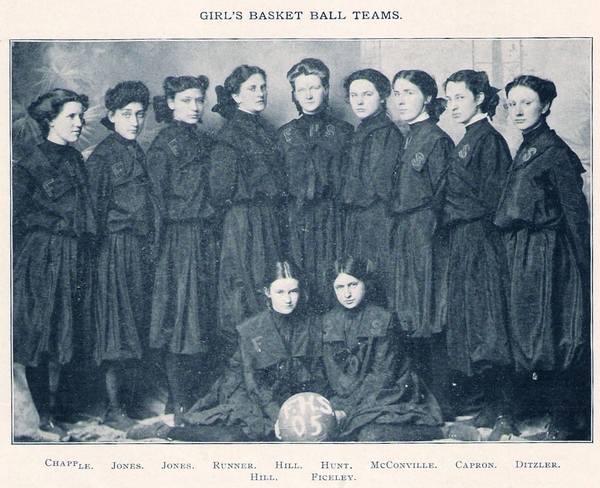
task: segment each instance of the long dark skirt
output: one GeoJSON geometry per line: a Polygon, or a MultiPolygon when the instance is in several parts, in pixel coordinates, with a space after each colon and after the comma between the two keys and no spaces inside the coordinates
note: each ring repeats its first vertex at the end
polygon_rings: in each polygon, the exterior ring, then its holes
{"type": "Polygon", "coordinates": [[[27,366],[37,366],[43,355],[60,364],[66,364],[76,356],[83,357],[91,356],[92,333],[89,313],[91,306],[90,300],[91,268],[89,247],[75,238],[63,235],[50,234],[40,230],[29,233],[13,267],[13,329],[14,361],[27,366]]]}
{"type": "Polygon", "coordinates": [[[215,324],[217,246],[213,227],[199,222],[174,222],[167,224],[164,239],[156,269],[152,302],[152,312],[150,330],[150,348],[167,348],[170,353],[191,355],[208,351],[211,334],[215,324]]]}
{"type": "Polygon", "coordinates": [[[369,259],[376,264],[381,285],[385,293],[388,303],[379,303],[383,306],[391,306],[393,298],[393,276],[391,272],[390,244],[393,219],[384,202],[377,202],[367,208],[357,207],[348,208],[345,215],[343,252],[356,258],[369,259]]]}
{"type": "Polygon", "coordinates": [[[588,312],[585,308],[585,292],[582,279],[571,247],[564,234],[552,229],[522,229],[506,235],[505,240],[509,264],[510,280],[509,306],[511,338],[517,371],[527,372],[554,371],[566,371],[572,364],[586,343],[585,332],[585,323],[588,318],[588,312]]]}
{"type": "Polygon", "coordinates": [[[449,363],[452,368],[469,376],[479,373],[490,365],[503,366],[512,364],[509,346],[507,301],[506,296],[507,278],[505,250],[497,228],[487,221],[478,220],[470,222],[463,222],[456,224],[449,229],[448,295],[447,308],[447,338],[449,363]]]}
{"type": "Polygon", "coordinates": [[[264,296],[262,292],[267,266],[282,259],[282,242],[280,226],[280,214],[270,202],[234,206],[228,212],[224,218],[219,280],[219,315],[222,331],[234,342],[238,339],[235,327],[248,318],[264,310],[264,296]]]}
{"type": "Polygon", "coordinates": [[[130,233],[112,233],[107,236],[102,245],[99,253],[94,295],[97,327],[96,359],[99,364],[106,360],[140,359],[142,355],[143,343],[147,341],[147,334],[150,316],[149,312],[151,295],[148,293],[152,286],[147,243],[130,233]]]}
{"type": "Polygon", "coordinates": [[[391,249],[393,265],[394,300],[393,307],[398,316],[401,328],[407,335],[413,338],[425,338],[441,331],[440,324],[435,321],[437,303],[443,303],[443,299],[440,295],[444,287],[439,287],[434,278],[434,262],[433,239],[436,228],[437,218],[432,209],[426,208],[409,214],[397,216],[394,223],[391,249]]]}
{"type": "Polygon", "coordinates": [[[292,258],[310,279],[310,302],[314,309],[321,313],[325,312],[336,302],[330,280],[329,271],[334,261],[341,255],[342,237],[342,222],[341,213],[330,199],[316,203],[307,204],[297,208],[293,203],[288,210],[289,246],[292,258]]]}

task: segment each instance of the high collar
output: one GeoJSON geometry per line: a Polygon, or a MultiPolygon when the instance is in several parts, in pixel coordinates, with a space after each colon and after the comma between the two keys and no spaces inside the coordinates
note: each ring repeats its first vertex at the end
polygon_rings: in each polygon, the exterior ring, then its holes
{"type": "Polygon", "coordinates": [[[466,131],[469,131],[475,128],[477,128],[490,123],[488,119],[486,114],[480,114],[484,116],[483,117],[471,123],[466,126],[466,131]]]}
{"type": "Polygon", "coordinates": [[[319,112],[315,114],[302,114],[301,118],[299,119],[309,124],[318,124],[323,122],[323,121],[326,117],[327,113],[327,109],[324,109],[319,112]]]}
{"type": "Polygon", "coordinates": [[[411,127],[422,122],[430,120],[430,116],[426,111],[422,113],[413,121],[407,125],[411,126],[411,127]]]}
{"type": "Polygon", "coordinates": [[[371,128],[376,127],[387,125],[392,123],[385,110],[382,110],[364,119],[362,119],[358,127],[359,130],[367,130],[371,128]]]}
{"type": "Polygon", "coordinates": [[[545,120],[543,120],[539,125],[532,129],[527,131],[522,132],[524,142],[529,142],[533,139],[539,134],[545,131],[549,130],[549,126],[547,124],[545,120]]]}
{"type": "Polygon", "coordinates": [[[436,123],[429,117],[425,119],[420,121],[415,122],[409,125],[410,132],[412,133],[420,131],[422,128],[436,123]]]}
{"type": "Polygon", "coordinates": [[[236,120],[243,121],[241,122],[245,123],[261,124],[263,119],[260,114],[253,114],[237,109],[233,118],[236,120]]]}
{"type": "Polygon", "coordinates": [[[138,144],[136,139],[127,139],[122,136],[118,133],[117,132],[113,132],[109,137],[111,137],[117,142],[127,147],[134,147],[138,144]]]}
{"type": "Polygon", "coordinates": [[[176,127],[180,130],[184,132],[192,134],[197,132],[198,128],[198,123],[190,124],[182,121],[176,120],[171,121],[172,126],[176,127]]]}

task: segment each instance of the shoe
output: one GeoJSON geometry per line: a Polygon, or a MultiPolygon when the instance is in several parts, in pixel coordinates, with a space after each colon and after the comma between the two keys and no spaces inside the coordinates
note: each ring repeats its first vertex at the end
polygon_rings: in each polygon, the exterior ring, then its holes
{"type": "Polygon", "coordinates": [[[517,437],[521,435],[521,433],[515,426],[513,419],[507,415],[501,415],[497,417],[497,418],[491,433],[487,440],[490,441],[501,441],[503,436],[508,436],[506,437],[515,436],[517,437]]]}
{"type": "Polygon", "coordinates": [[[43,431],[58,435],[60,442],[67,442],[70,438],[70,434],[61,427],[57,425],[55,420],[51,414],[47,413],[40,414],[40,420],[39,429],[43,431]]]}
{"type": "Polygon", "coordinates": [[[448,430],[447,437],[454,440],[469,442],[478,442],[482,440],[481,434],[474,426],[459,422],[456,422],[450,426],[448,430]]]}
{"type": "Polygon", "coordinates": [[[126,432],[133,427],[138,424],[138,422],[128,417],[124,409],[120,407],[109,407],[104,419],[103,424],[114,429],[126,432]]]}
{"type": "Polygon", "coordinates": [[[171,428],[163,422],[157,422],[152,424],[139,424],[127,431],[127,438],[133,440],[154,439],[152,438],[167,439],[171,428]]]}

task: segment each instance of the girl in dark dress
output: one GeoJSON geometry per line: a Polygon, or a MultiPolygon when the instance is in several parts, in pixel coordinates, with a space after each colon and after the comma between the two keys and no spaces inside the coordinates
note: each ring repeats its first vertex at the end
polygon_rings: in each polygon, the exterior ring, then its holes
{"type": "Polygon", "coordinates": [[[549,398],[552,412],[552,422],[547,436],[548,440],[565,439],[575,435],[574,414],[579,413],[584,419],[577,435],[590,439],[590,432],[582,432],[585,425],[589,430],[590,402],[590,241],[589,210],[583,190],[581,174],[585,171],[578,157],[546,123],[552,102],[557,95],[554,83],[534,76],[519,76],[506,86],[509,117],[523,135],[523,141],[515,156],[495,219],[495,224],[504,229],[510,276],[509,303],[511,338],[517,373],[521,376],[520,388],[539,409],[544,392],[549,398]]]}
{"type": "Polygon", "coordinates": [[[311,305],[322,314],[331,307],[331,293],[328,272],[329,265],[340,255],[342,242],[342,223],[340,203],[341,175],[346,169],[346,155],[349,142],[354,130],[353,126],[332,116],[328,109],[330,71],[319,59],[307,58],[294,65],[287,74],[292,90],[292,98],[301,116],[281,127],[277,133],[278,146],[283,156],[288,179],[288,187],[291,198],[287,208],[288,246],[292,258],[312,280],[313,289],[309,291],[311,305]]]}
{"type": "Polygon", "coordinates": [[[235,326],[262,310],[259,293],[267,264],[278,260],[283,248],[281,221],[281,210],[286,184],[285,172],[277,150],[273,131],[259,115],[267,106],[266,73],[260,67],[243,65],[236,68],[217,89],[218,103],[212,110],[225,117],[226,122],[217,134],[217,141],[211,155],[210,181],[212,200],[224,213],[219,281],[219,318],[221,339],[230,346],[235,345],[235,326]]]}
{"type": "MultiPolygon", "coordinates": [[[[452,74],[444,84],[449,113],[456,122],[465,126],[467,132],[455,148],[448,174],[442,217],[448,234],[449,259],[445,285],[448,289],[446,318],[448,354],[451,368],[460,374],[453,383],[466,387],[460,394],[464,401],[470,391],[474,404],[477,396],[485,406],[475,418],[476,427],[498,427],[490,439],[495,440],[499,435],[513,431],[508,410],[511,402],[508,368],[512,363],[507,330],[508,321],[506,297],[506,256],[499,229],[492,224],[510,163],[510,154],[506,141],[491,125],[488,118],[493,116],[499,100],[496,89],[490,86],[486,72],[464,70],[452,74]]],[[[464,407],[472,410],[476,406],[470,405],[464,407]]]]}
{"type": "Polygon", "coordinates": [[[340,305],[323,317],[323,360],[328,381],[333,394],[329,399],[333,408],[338,411],[335,416],[343,419],[339,426],[339,440],[375,441],[379,442],[394,441],[430,440],[444,437],[440,427],[443,423],[440,409],[435,399],[411,369],[407,359],[400,347],[399,332],[394,314],[374,304],[374,276],[372,262],[349,257],[337,260],[334,267],[335,279],[332,285],[340,305]]]}
{"type": "Polygon", "coordinates": [[[392,257],[395,289],[393,307],[399,318],[400,327],[409,339],[407,347],[415,368],[420,375],[431,388],[438,401],[443,405],[444,373],[447,368],[444,337],[438,316],[445,303],[444,289],[440,289],[440,282],[436,277],[444,263],[434,261],[434,236],[441,223],[441,209],[445,179],[454,145],[449,136],[436,125],[445,108],[445,100],[436,97],[438,92],[436,81],[428,74],[419,70],[402,70],[395,75],[393,81],[393,100],[397,103],[400,116],[409,127],[396,178],[392,208],[394,219],[392,238],[392,257]]]}
{"type": "Polygon", "coordinates": [[[153,211],[144,153],[136,140],[143,128],[150,97],[147,86],[140,82],[128,81],[120,83],[106,93],[104,101],[109,114],[100,122],[113,132],[94,149],[87,162],[91,188],[98,219],[99,246],[97,266],[95,270],[95,301],[97,340],[95,347],[96,361],[104,366],[109,405],[104,421],[120,427],[127,427],[127,417],[119,396],[126,360],[136,360],[142,357],[143,344],[147,344],[147,330],[149,322],[150,296],[148,292],[152,285],[149,252],[153,223],[153,211]]]}
{"type": "Polygon", "coordinates": [[[15,152],[13,168],[13,220],[15,228],[13,271],[13,345],[14,361],[32,368],[31,372],[39,381],[33,381],[32,389],[41,420],[41,429],[53,430],[56,403],[61,367],[72,361],[91,357],[91,329],[90,318],[91,250],[96,232],[96,226],[83,156],[69,144],[77,142],[84,124],[84,113],[88,106],[88,97],[69,90],[55,89],[39,97],[29,106],[28,113],[38,123],[45,140],[40,146],[15,152]],[[41,387],[37,393],[33,384],[41,387]]]}
{"type": "Polygon", "coordinates": [[[162,220],[158,257],[152,302],[152,312],[150,328],[150,347],[166,351],[167,375],[171,392],[176,424],[181,423],[181,415],[189,404],[195,379],[201,378],[199,371],[208,369],[213,352],[211,338],[214,327],[216,296],[215,292],[217,257],[214,217],[215,212],[209,202],[208,175],[209,171],[211,140],[199,131],[197,125],[201,120],[209,81],[206,76],[167,77],[164,82],[164,96],[154,98],[155,115],[158,122],[171,122],[156,137],[147,153],[148,172],[152,181],[162,220]]]}
{"type": "Polygon", "coordinates": [[[239,349],[233,356],[226,372],[216,381],[210,393],[201,399],[184,415],[187,425],[178,429],[159,424],[134,429],[128,435],[134,439],[149,435],[185,441],[210,442],[275,440],[274,429],[282,403],[292,395],[305,391],[322,391],[327,386],[320,360],[321,334],[313,317],[307,310],[302,281],[296,268],[289,262],[277,262],[269,266],[264,281],[263,293],[267,296],[269,307],[237,326],[239,349]]]}
{"type": "Polygon", "coordinates": [[[392,303],[393,280],[390,271],[390,238],[393,219],[391,211],[393,181],[404,139],[402,133],[386,114],[386,101],[392,91],[389,80],[380,72],[372,69],[365,69],[353,73],[344,80],[344,88],[353,111],[361,121],[355,132],[351,143],[349,165],[343,175],[342,199],[345,206],[344,252],[350,255],[372,260],[382,271],[382,282],[387,292],[388,304],[392,303]]]}

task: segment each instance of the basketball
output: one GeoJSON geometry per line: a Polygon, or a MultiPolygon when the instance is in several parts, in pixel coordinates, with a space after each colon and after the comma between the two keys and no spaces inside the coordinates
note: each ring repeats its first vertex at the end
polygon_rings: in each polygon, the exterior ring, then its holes
{"type": "Polygon", "coordinates": [[[336,420],[333,409],[326,398],[316,393],[306,392],[294,395],[285,401],[280,410],[278,418],[279,432],[283,442],[319,442],[332,440],[336,426],[336,420]]]}

